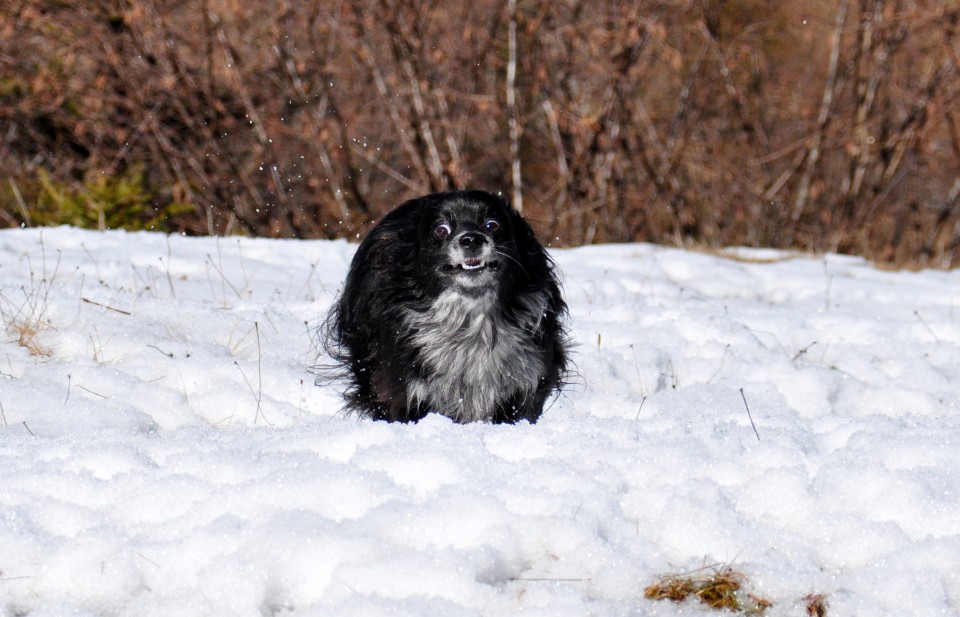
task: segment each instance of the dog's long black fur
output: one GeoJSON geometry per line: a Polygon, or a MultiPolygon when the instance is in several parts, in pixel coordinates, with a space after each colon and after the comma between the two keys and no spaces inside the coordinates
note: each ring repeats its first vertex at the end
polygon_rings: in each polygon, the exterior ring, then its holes
{"type": "Polygon", "coordinates": [[[326,350],[342,370],[348,384],[345,394],[348,410],[366,417],[391,421],[416,421],[434,411],[460,422],[536,422],[548,397],[562,387],[567,370],[568,356],[564,321],[567,311],[554,265],[527,222],[503,198],[483,191],[457,191],[429,195],[408,201],[391,211],[365,236],[352,261],[343,291],[326,318],[323,337],[326,350]]]}

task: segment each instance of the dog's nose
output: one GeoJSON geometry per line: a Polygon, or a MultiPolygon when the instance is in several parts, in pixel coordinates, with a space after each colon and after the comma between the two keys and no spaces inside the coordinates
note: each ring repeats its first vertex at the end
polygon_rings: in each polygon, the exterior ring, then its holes
{"type": "Polygon", "coordinates": [[[484,235],[478,232],[474,232],[466,232],[460,235],[458,239],[458,244],[464,248],[469,248],[476,247],[484,243],[486,239],[484,235]]]}

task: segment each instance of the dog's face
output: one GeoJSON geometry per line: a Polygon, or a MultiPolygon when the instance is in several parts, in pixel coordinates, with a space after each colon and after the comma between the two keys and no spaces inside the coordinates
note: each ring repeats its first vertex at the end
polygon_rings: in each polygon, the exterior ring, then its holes
{"type": "Polygon", "coordinates": [[[454,287],[470,292],[475,292],[494,288],[501,279],[504,270],[512,261],[516,262],[511,213],[500,199],[473,199],[457,197],[436,204],[426,212],[420,232],[420,255],[425,267],[431,269],[445,287],[454,287]]]}

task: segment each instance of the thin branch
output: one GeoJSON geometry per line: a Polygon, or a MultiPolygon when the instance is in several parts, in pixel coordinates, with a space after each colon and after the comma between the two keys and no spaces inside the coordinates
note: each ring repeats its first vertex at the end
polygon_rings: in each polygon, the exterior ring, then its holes
{"type": "Polygon", "coordinates": [[[520,139],[521,131],[517,106],[515,89],[517,56],[517,35],[516,0],[508,0],[508,57],[506,77],[506,100],[510,145],[512,196],[513,206],[522,213],[523,199],[520,153],[520,139]]]}
{"type": "Polygon", "coordinates": [[[807,151],[806,163],[800,181],[790,220],[798,221],[805,209],[808,201],[811,181],[815,169],[819,162],[823,137],[830,115],[836,90],[841,38],[846,22],[849,5],[849,0],[841,0],[831,41],[831,48],[828,71],[814,132],[810,139],[810,145],[807,151]]]}
{"type": "Polygon", "coordinates": [[[743,400],[749,420],[757,438],[760,442],[760,437],[753,419],[742,387],[739,391],[743,400]]]}
{"type": "Polygon", "coordinates": [[[262,360],[260,334],[259,327],[259,323],[255,321],[256,343],[257,341],[258,361],[257,365],[258,373],[257,407],[254,424],[262,413],[261,405],[262,399],[262,360]]]}

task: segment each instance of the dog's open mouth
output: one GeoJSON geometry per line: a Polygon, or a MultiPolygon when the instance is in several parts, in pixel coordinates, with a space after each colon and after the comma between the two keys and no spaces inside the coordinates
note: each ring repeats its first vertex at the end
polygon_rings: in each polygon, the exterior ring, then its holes
{"type": "Polygon", "coordinates": [[[458,270],[464,272],[479,272],[488,269],[495,270],[498,266],[498,262],[494,261],[487,261],[481,258],[475,257],[468,257],[457,263],[448,265],[447,270],[458,270]]]}

